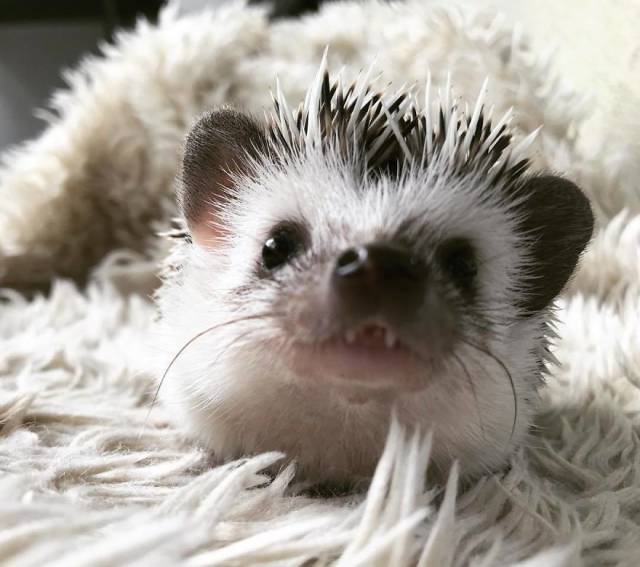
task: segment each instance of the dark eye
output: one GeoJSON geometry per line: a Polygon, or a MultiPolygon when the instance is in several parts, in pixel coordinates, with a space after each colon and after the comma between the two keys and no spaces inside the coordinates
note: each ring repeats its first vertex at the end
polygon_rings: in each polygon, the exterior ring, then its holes
{"type": "Polygon", "coordinates": [[[262,249],[262,265],[268,270],[273,270],[278,268],[285,264],[297,254],[302,247],[302,238],[299,230],[292,226],[287,225],[276,228],[272,234],[265,242],[262,249]]]}
{"type": "Polygon", "coordinates": [[[470,243],[464,239],[452,239],[444,244],[439,251],[439,259],[443,268],[456,283],[463,287],[469,287],[473,282],[478,270],[474,250],[470,243]]]}

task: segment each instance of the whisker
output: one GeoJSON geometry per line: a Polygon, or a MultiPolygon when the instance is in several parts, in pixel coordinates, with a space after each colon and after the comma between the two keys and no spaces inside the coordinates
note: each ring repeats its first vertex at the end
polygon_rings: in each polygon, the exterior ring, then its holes
{"type": "Polygon", "coordinates": [[[496,362],[504,371],[506,376],[508,377],[512,392],[514,404],[514,415],[509,443],[512,439],[515,431],[519,409],[516,388],[511,373],[503,361],[492,352],[477,345],[463,338],[459,338],[463,343],[475,349],[479,352],[488,356],[496,362]]]}
{"type": "Polygon", "coordinates": [[[487,441],[485,428],[482,413],[480,410],[479,403],[475,386],[472,379],[467,367],[456,353],[452,351],[451,355],[458,363],[462,368],[473,395],[475,405],[476,413],[478,417],[484,441],[487,441]]]}
{"type": "Polygon", "coordinates": [[[277,317],[278,313],[268,312],[240,317],[219,323],[209,327],[197,333],[186,342],[177,352],[170,361],[161,378],[153,396],[150,407],[143,423],[143,428],[146,427],[150,414],[155,405],[160,390],[169,372],[177,360],[186,350],[190,346],[201,337],[215,330],[237,323],[269,317],[277,317]]]}
{"type": "MultiPolygon", "coordinates": [[[[211,367],[215,367],[219,363],[221,358],[229,352],[234,347],[243,341],[249,339],[253,342],[258,333],[261,329],[251,329],[246,332],[236,337],[226,345],[223,351],[219,352],[211,367]]],[[[208,409],[212,404],[213,400],[208,398],[205,402],[193,407],[200,409],[208,409]]],[[[273,347],[272,343],[269,347],[273,347]]],[[[269,337],[265,337],[265,339],[269,337]]]]}

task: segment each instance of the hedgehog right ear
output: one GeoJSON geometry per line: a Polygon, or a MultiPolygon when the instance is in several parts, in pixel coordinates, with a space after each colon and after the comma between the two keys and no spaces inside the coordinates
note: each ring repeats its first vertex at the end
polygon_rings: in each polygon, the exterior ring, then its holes
{"type": "Polygon", "coordinates": [[[592,235],[594,224],[594,216],[588,199],[578,187],[567,179],[551,175],[537,175],[524,180],[517,194],[522,200],[520,206],[521,217],[520,228],[526,238],[530,264],[526,269],[521,307],[526,315],[535,314],[546,308],[562,290],[574,272],[580,257],[592,235]]]}
{"type": "Polygon", "coordinates": [[[186,138],[178,198],[180,208],[194,241],[201,245],[211,247],[224,228],[218,223],[220,207],[230,200],[238,188],[233,186],[236,176],[249,173],[248,161],[266,147],[266,137],[264,131],[257,122],[247,115],[231,109],[223,109],[206,113],[198,119],[186,138]]]}

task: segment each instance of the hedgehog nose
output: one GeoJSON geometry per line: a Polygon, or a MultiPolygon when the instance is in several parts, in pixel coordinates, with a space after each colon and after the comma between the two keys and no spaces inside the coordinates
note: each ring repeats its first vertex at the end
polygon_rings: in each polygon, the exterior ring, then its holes
{"type": "Polygon", "coordinates": [[[421,262],[407,250],[402,247],[387,243],[375,242],[364,245],[348,248],[339,254],[333,270],[333,286],[343,308],[355,315],[362,316],[385,315],[392,316],[413,311],[420,306],[424,295],[426,276],[426,270],[421,262]]]}

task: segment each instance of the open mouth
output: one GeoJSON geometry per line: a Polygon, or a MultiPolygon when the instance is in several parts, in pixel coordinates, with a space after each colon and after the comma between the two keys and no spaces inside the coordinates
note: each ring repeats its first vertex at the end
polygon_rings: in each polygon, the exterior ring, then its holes
{"type": "Polygon", "coordinates": [[[344,335],[344,339],[347,344],[357,348],[364,347],[375,349],[381,349],[402,348],[396,336],[390,328],[382,324],[369,323],[356,328],[346,331],[344,335]]]}
{"type": "Polygon", "coordinates": [[[388,325],[378,322],[373,323],[369,322],[348,330],[341,334],[314,345],[296,344],[295,369],[299,374],[317,380],[325,380],[380,389],[415,389],[424,386],[427,371],[425,363],[408,347],[403,343],[388,325]]]}

